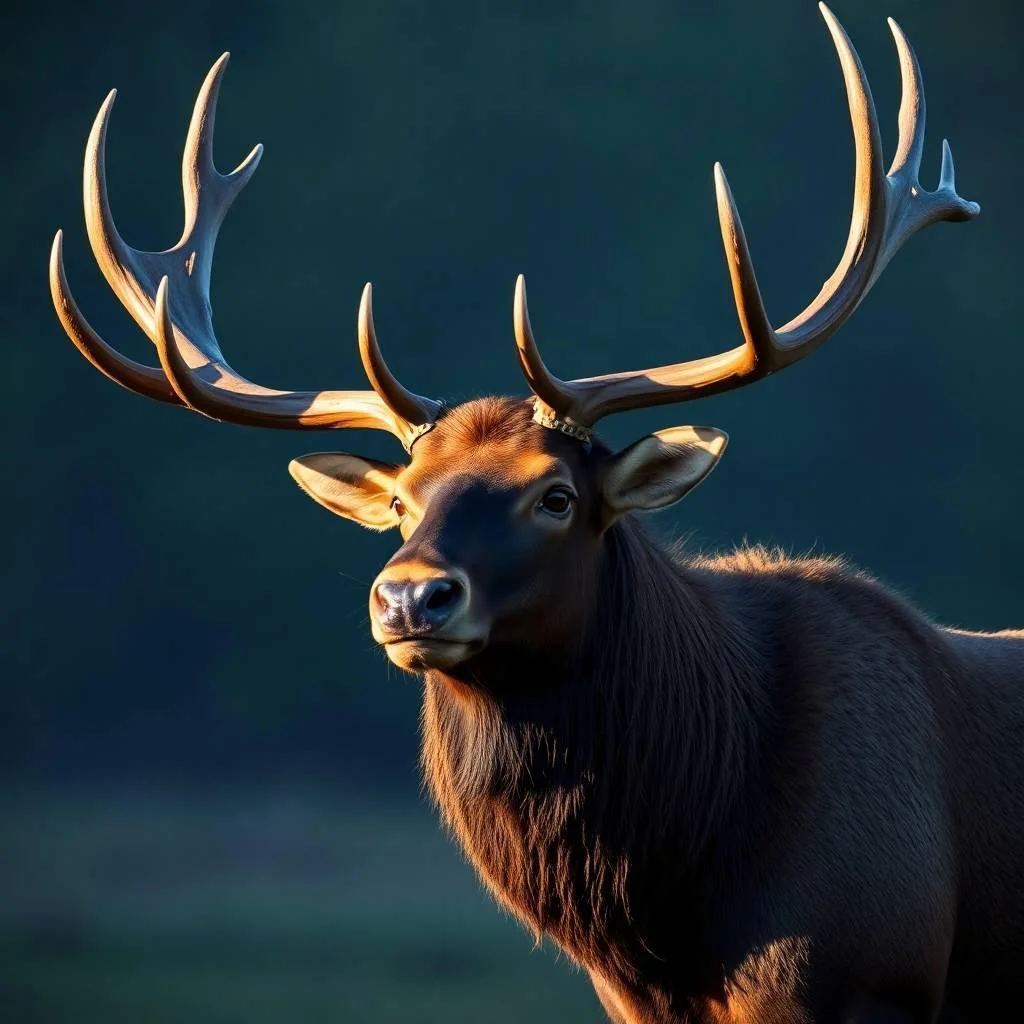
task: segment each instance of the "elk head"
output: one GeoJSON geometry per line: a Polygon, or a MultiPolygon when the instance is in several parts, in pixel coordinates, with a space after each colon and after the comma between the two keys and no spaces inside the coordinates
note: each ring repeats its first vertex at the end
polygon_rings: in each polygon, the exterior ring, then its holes
{"type": "Polygon", "coordinates": [[[329,510],[373,529],[398,528],[404,542],[371,587],[370,608],[374,636],[402,668],[458,670],[520,648],[565,647],[580,630],[610,528],[624,513],[661,508],[680,499],[712,470],[727,445],[725,433],[708,427],[676,427],[650,435],[614,454],[591,434],[596,421],[615,411],[686,401],[743,386],[803,359],[844,324],[902,243],[931,222],[969,220],[980,208],[956,194],[951,153],[945,141],[938,189],[926,192],[918,182],[926,111],[918,63],[902,32],[890,19],[903,74],[898,149],[888,173],[883,169],[880,133],[871,94],[861,64],[842,27],[822,4],[844,75],[856,150],[855,190],[849,235],[842,259],[815,299],[787,325],[773,329],[764,310],[741,222],[722,168],[714,168],[719,218],[743,342],[722,354],[665,366],[563,382],[545,367],[532,331],[522,276],[515,289],[514,324],[519,360],[534,398],[481,400],[451,407],[404,389],[384,363],[373,325],[371,285],[366,284],[357,316],[360,354],[372,391],[273,391],[244,379],[227,364],[213,331],[209,287],[214,244],[226,211],[259,163],[260,146],[232,173],[222,176],[212,164],[212,138],[216,101],[227,53],[211,69],[197,100],[183,157],[186,228],[178,245],[160,254],[133,250],[120,238],[110,213],[104,171],[105,136],[115,93],[109,94],[94,123],[85,158],[85,203],[88,239],[107,282],[157,349],[160,367],[143,366],[117,353],[88,325],[69,292],[57,232],[50,264],[51,290],[59,318],[75,345],[97,369],[132,391],[224,421],[289,429],[378,428],[395,434],[409,453],[408,463],[392,465],[343,453],[310,454],[291,462],[292,475],[306,492],[329,510]]]}

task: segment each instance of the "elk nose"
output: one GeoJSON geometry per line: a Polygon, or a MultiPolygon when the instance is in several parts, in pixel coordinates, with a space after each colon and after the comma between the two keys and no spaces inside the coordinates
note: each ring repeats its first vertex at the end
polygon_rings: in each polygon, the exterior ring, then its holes
{"type": "Polygon", "coordinates": [[[441,629],[452,617],[454,612],[462,605],[465,592],[462,582],[451,577],[433,577],[414,581],[401,581],[387,580],[379,582],[374,589],[375,612],[380,625],[389,631],[422,634],[441,629]]]}

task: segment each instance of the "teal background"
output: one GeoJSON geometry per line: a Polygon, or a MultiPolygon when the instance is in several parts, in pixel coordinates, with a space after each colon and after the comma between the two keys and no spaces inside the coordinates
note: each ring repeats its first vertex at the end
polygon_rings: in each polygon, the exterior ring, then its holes
{"type": "MultiPolygon", "coordinates": [[[[739,339],[715,215],[711,164],[723,160],[744,219],[770,315],[780,324],[805,305],[834,266],[845,241],[854,162],[841,76],[825,26],[811,0],[688,4],[655,0],[542,3],[181,3],[149,9],[115,1],[98,12],[64,1],[9,8],[0,44],[4,131],[0,249],[4,547],[0,605],[0,1021],[31,1022],[595,1021],[601,1015],[584,979],[491,904],[421,798],[416,774],[418,683],[389,669],[368,635],[366,586],[396,543],[331,517],[303,497],[284,472],[289,457],[333,446],[397,459],[398,443],[372,432],[307,437],[224,426],[140,399],[101,379],[68,344],[50,307],[45,266],[54,229],[64,226],[67,269],[79,304],[106,338],[137,358],[156,360],[93,266],[81,219],[81,159],[87,131],[108,88],[119,87],[107,158],[112,202],[122,234],[137,247],[164,248],[180,233],[179,158],[193,98],[208,67],[224,48],[234,53],[222,93],[215,153],[225,171],[261,140],[267,154],[222,231],[212,284],[219,338],[236,369],[271,387],[361,387],[354,318],[363,281],[374,281],[377,329],[391,366],[413,390],[458,401],[486,392],[524,392],[511,337],[514,275],[527,273],[534,325],[551,368],[569,377],[674,361],[731,347],[739,339]]],[[[616,445],[675,422],[713,423],[732,435],[728,456],[708,484],[651,524],[706,551],[753,539],[795,550],[842,551],[945,622],[984,629],[1024,624],[1021,446],[1021,50],[1024,14],[1011,0],[872,0],[835,6],[866,67],[892,156],[900,78],[885,15],[901,22],[922,62],[930,113],[922,183],[935,186],[942,136],[951,138],[961,194],[983,205],[975,223],[932,227],[900,253],[846,329],[805,363],[749,389],[690,405],[614,416],[601,430],[616,445]]]]}

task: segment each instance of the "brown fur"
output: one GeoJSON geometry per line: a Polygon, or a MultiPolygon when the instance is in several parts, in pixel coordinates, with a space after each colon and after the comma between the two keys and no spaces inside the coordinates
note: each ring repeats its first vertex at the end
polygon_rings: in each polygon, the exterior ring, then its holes
{"type": "MultiPolygon", "coordinates": [[[[988,1020],[998,999],[1009,998],[1024,948],[1024,633],[974,634],[937,627],[885,587],[836,559],[793,559],[753,547],[721,558],[688,558],[653,542],[633,517],[622,518],[576,555],[574,580],[561,571],[557,593],[532,593],[547,615],[520,618],[476,657],[450,671],[425,674],[422,772],[444,819],[495,898],[539,935],[549,935],[590,973],[611,1019],[631,1022],[933,1020],[944,1004],[950,1019],[988,1020]]],[[[411,473],[431,478],[432,506],[460,474],[503,473],[516,456],[548,450],[571,462],[577,483],[598,477],[604,448],[592,450],[533,425],[517,403],[491,399],[457,408],[418,444],[411,473]]],[[[396,559],[447,555],[450,508],[414,529],[396,559]]],[[[497,539],[476,551],[500,562],[497,539]]]]}

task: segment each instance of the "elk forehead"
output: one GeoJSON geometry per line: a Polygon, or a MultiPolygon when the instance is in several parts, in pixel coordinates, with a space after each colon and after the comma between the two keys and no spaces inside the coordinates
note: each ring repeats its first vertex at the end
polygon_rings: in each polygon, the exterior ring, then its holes
{"type": "Polygon", "coordinates": [[[578,440],[561,436],[532,421],[532,404],[515,399],[488,397],[457,406],[441,418],[432,430],[417,441],[413,449],[411,463],[397,481],[398,496],[413,510],[421,513],[436,493],[453,477],[458,476],[481,481],[495,490],[523,490],[538,481],[554,483],[561,479],[569,483],[583,447],[578,440]]]}
{"type": "Polygon", "coordinates": [[[543,592],[544,559],[549,566],[555,553],[551,545],[567,539],[571,520],[537,520],[535,505],[548,490],[563,483],[577,492],[592,490],[585,460],[589,447],[572,438],[559,436],[534,421],[532,405],[517,399],[488,397],[448,409],[412,447],[410,464],[393,478],[393,495],[404,505],[399,524],[404,543],[376,578],[369,598],[372,633],[394,663],[412,672],[436,669],[450,672],[485,651],[496,632],[500,639],[509,617],[522,619],[543,592]]]}

